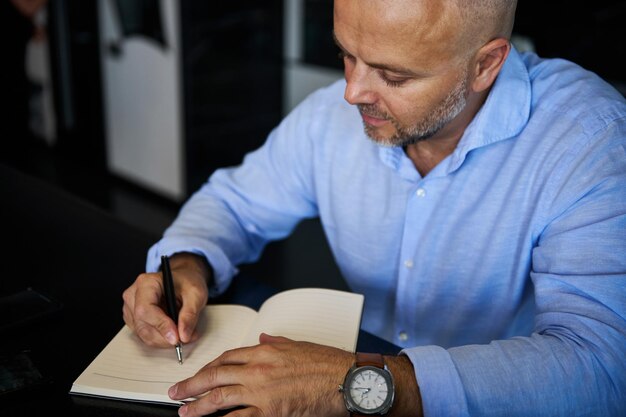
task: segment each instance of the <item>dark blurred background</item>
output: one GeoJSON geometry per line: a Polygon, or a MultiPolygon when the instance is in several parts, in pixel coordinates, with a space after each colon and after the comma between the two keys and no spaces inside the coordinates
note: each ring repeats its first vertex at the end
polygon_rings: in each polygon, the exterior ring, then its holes
{"type": "MultiPolygon", "coordinates": [[[[239,163],[245,153],[260,146],[269,132],[293,106],[314,89],[343,76],[332,38],[332,0],[231,0],[227,2],[196,0],[3,0],[0,7],[0,26],[4,41],[3,109],[0,162],[44,181],[99,208],[157,238],[174,218],[180,205],[217,168],[239,163]]],[[[555,0],[551,1],[520,1],[514,39],[521,49],[533,49],[543,56],[568,58],[599,74],[626,94],[626,1],[597,0],[592,2],[555,0]]],[[[310,285],[344,288],[317,221],[304,221],[290,239],[270,245],[260,263],[246,268],[283,288],[310,285]]]]}

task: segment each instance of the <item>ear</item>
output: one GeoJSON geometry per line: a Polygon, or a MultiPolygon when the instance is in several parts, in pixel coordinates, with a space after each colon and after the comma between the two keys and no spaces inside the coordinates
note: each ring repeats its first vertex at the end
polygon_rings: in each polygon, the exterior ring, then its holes
{"type": "Polygon", "coordinates": [[[472,87],[475,92],[481,92],[491,87],[495,80],[510,51],[511,47],[510,42],[504,38],[496,38],[480,48],[476,55],[475,76],[472,87]]]}

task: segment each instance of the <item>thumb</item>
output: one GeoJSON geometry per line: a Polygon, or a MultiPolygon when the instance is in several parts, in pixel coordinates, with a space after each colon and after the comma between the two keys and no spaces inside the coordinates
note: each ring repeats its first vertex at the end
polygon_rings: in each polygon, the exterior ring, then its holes
{"type": "Polygon", "coordinates": [[[197,328],[200,317],[206,307],[207,301],[206,296],[201,292],[197,291],[193,288],[182,288],[180,292],[182,304],[178,313],[178,320],[177,327],[181,342],[188,343],[197,339],[199,337],[197,328]]]}

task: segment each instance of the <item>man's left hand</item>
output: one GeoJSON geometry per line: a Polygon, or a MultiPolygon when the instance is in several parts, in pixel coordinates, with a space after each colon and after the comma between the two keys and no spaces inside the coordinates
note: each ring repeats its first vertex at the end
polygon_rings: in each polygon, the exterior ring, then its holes
{"type": "Polygon", "coordinates": [[[340,349],[307,342],[298,342],[282,337],[277,337],[261,334],[258,345],[227,351],[198,371],[195,375],[172,386],[168,395],[175,400],[183,400],[193,397],[198,398],[179,408],[179,416],[190,417],[207,415],[220,410],[233,409],[227,417],[254,416],[276,417],[281,416],[301,417],[310,416],[348,416],[342,396],[338,389],[354,360],[354,354],[340,349]]]}

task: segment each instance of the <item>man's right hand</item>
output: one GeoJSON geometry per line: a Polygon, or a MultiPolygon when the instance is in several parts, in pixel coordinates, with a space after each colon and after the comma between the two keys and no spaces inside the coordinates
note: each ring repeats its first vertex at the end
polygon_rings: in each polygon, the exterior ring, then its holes
{"type": "Polygon", "coordinates": [[[192,342],[198,338],[196,327],[199,315],[208,301],[208,283],[211,278],[212,271],[204,259],[197,255],[189,253],[179,253],[171,256],[170,261],[179,312],[179,319],[177,324],[167,315],[165,308],[163,278],[161,273],[143,273],[138,276],[133,284],[125,290],[122,296],[124,301],[123,310],[123,320],[138,336],[146,345],[160,347],[170,347],[179,342],[186,343],[192,342]]]}

